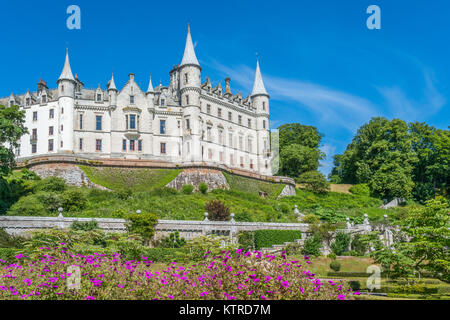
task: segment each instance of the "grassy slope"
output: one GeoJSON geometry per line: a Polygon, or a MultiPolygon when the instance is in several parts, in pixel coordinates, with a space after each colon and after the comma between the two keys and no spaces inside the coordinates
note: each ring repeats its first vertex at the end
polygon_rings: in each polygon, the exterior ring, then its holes
{"type": "Polygon", "coordinates": [[[285,186],[285,184],[280,184],[260,181],[255,179],[252,179],[230,174],[223,172],[224,175],[232,191],[233,190],[248,193],[255,195],[259,195],[259,191],[263,191],[268,194],[268,198],[272,199],[276,199],[281,192],[285,186]]]}
{"type": "Polygon", "coordinates": [[[126,188],[133,190],[133,192],[147,191],[156,188],[163,187],[175,178],[182,170],[180,169],[152,169],[130,168],[118,168],[100,167],[82,166],[78,166],[83,170],[91,181],[112,190],[120,190],[126,188]]]}

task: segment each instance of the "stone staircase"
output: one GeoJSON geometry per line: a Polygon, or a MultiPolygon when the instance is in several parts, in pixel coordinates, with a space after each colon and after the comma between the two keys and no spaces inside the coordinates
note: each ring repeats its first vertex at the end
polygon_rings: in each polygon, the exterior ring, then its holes
{"type": "Polygon", "coordinates": [[[292,242],[285,242],[284,244],[280,244],[272,245],[272,247],[266,248],[261,248],[260,251],[267,254],[268,253],[274,254],[275,253],[280,253],[290,244],[296,244],[303,245],[305,241],[305,239],[297,239],[292,242]]]}

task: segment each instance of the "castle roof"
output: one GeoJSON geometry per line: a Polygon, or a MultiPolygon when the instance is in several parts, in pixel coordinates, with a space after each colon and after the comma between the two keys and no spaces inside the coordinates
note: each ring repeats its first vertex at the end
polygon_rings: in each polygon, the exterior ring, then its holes
{"type": "Polygon", "coordinates": [[[188,26],[188,31],[186,41],[185,49],[183,58],[181,63],[180,66],[187,65],[195,65],[200,66],[196,56],[191,36],[189,24],[188,26]]]}
{"type": "Polygon", "coordinates": [[[154,91],[151,78],[151,74],[150,73],[149,83],[148,90],[147,88],[147,93],[154,92],[154,91]]]}
{"type": "Polygon", "coordinates": [[[255,75],[254,84],[251,96],[264,94],[262,95],[268,95],[264,85],[259,65],[259,61],[257,60],[256,72],[255,75]]]}
{"type": "Polygon", "coordinates": [[[59,80],[64,80],[62,79],[69,80],[74,80],[74,78],[71,69],[69,59],[68,50],[66,50],[66,55],[64,67],[62,72],[59,78],[59,80]]]}
{"type": "Polygon", "coordinates": [[[112,73],[112,77],[109,83],[108,90],[117,90],[116,87],[114,80],[113,74],[112,73]]]}

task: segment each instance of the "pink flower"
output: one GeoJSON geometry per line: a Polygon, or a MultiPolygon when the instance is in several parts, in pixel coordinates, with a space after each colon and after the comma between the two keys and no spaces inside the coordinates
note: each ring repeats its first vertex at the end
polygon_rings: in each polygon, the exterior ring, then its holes
{"type": "Polygon", "coordinates": [[[303,294],[304,294],[304,290],[301,286],[300,288],[300,292],[303,294]]]}
{"type": "Polygon", "coordinates": [[[86,298],[85,296],[85,300],[95,300],[95,297],[91,296],[87,296],[86,298]]]}
{"type": "Polygon", "coordinates": [[[202,296],[202,297],[207,295],[210,294],[206,291],[203,292],[199,295],[202,296]]]}
{"type": "Polygon", "coordinates": [[[288,288],[289,286],[289,285],[288,281],[283,281],[282,284],[283,287],[288,288]]]}
{"type": "Polygon", "coordinates": [[[341,294],[336,297],[340,300],[345,300],[345,295],[344,295],[341,294]]]}

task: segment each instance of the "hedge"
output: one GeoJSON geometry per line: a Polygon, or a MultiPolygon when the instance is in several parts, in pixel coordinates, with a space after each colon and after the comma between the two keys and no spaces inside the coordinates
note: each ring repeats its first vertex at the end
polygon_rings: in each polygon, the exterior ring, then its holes
{"type": "Polygon", "coordinates": [[[279,244],[283,244],[286,242],[292,242],[297,239],[301,239],[301,231],[295,230],[258,230],[254,232],[255,249],[258,249],[271,247],[273,245],[279,244]]]}

